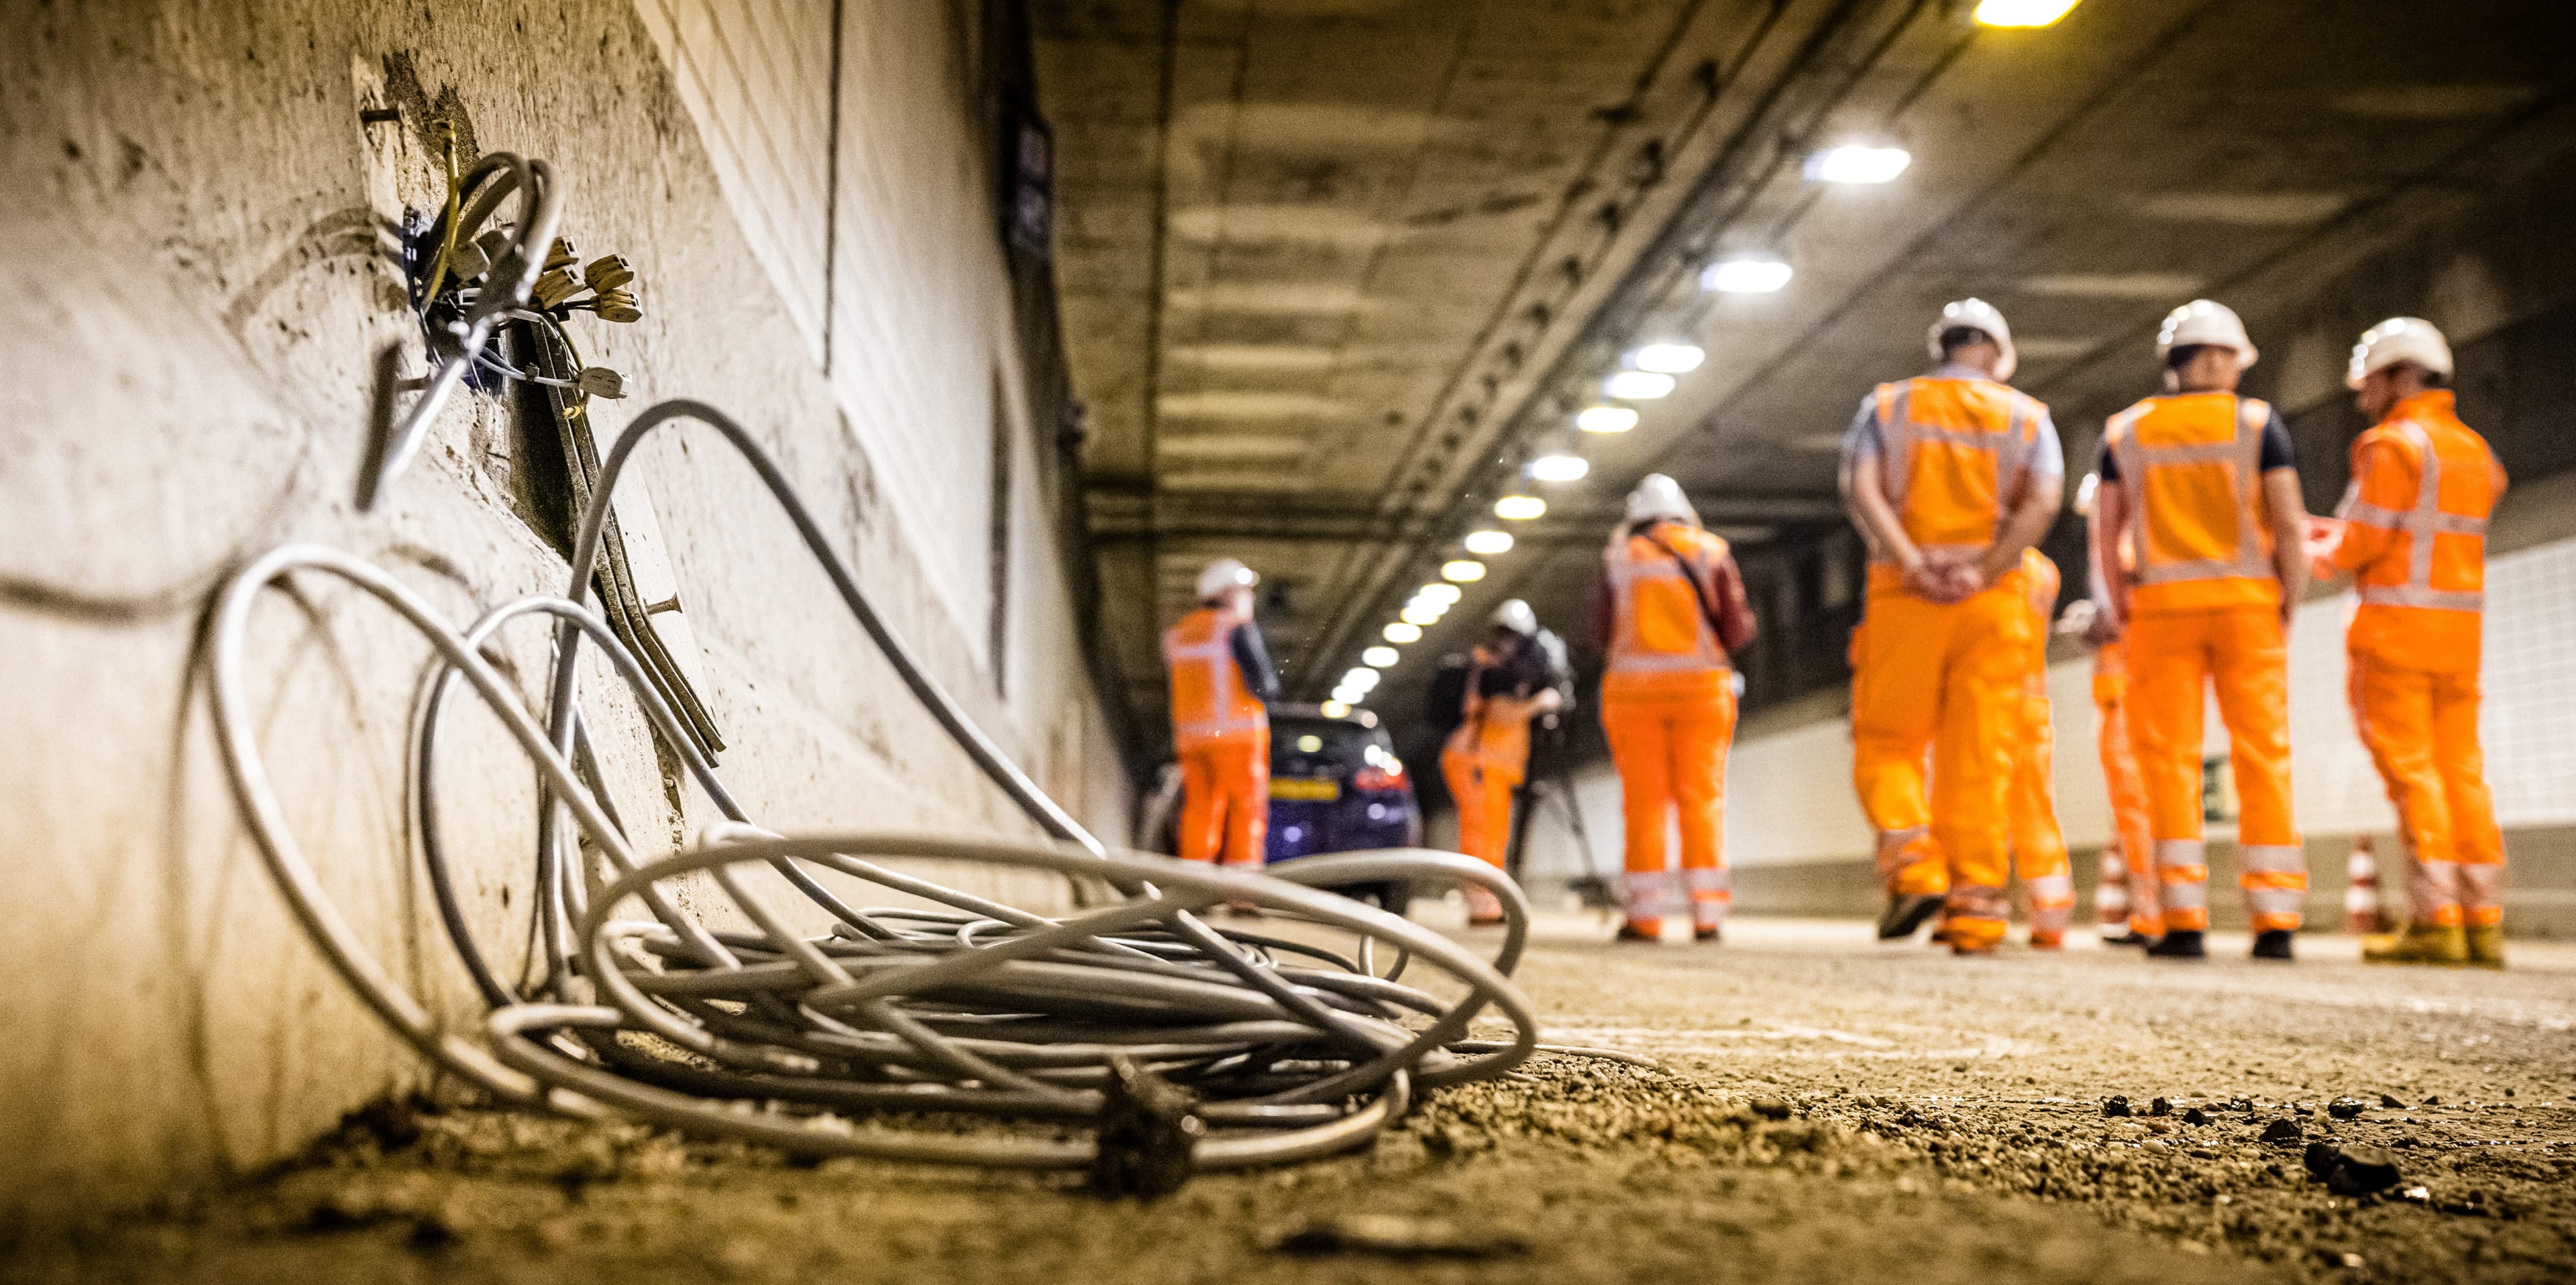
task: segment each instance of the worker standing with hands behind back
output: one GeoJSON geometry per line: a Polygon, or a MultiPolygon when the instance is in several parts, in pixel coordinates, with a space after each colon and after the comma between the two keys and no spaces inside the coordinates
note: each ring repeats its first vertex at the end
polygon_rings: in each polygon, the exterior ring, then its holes
{"type": "MultiPolygon", "coordinates": [[[[1457,811],[1460,851],[1503,869],[1512,830],[1513,797],[1526,776],[1533,719],[1564,707],[1572,681],[1562,657],[1562,643],[1540,627],[1533,610],[1522,600],[1510,599],[1495,610],[1488,635],[1472,651],[1463,697],[1462,721],[1447,740],[1440,760],[1457,811]]],[[[1504,910],[1496,895],[1478,885],[1463,885],[1472,924],[1502,923],[1504,910]]]]}
{"type": "Polygon", "coordinates": [[[1726,540],[1706,531],[1677,483],[1663,474],[1649,474],[1628,497],[1625,520],[1614,529],[1604,554],[1604,579],[1592,611],[1594,636],[1607,655],[1601,690],[1602,720],[1621,787],[1624,824],[1623,941],[1658,941],[1666,917],[1679,914],[1687,901],[1696,939],[1717,941],[1732,901],[1723,852],[1724,769],[1738,711],[1731,655],[1750,642],[1757,627],[1726,540]],[[1681,851],[1679,875],[1667,867],[1666,828],[1677,811],[1681,851]]]}
{"type": "Polygon", "coordinates": [[[2135,569],[2113,556],[2097,560],[2109,588],[2111,628],[2124,633],[2131,676],[2129,714],[2148,793],[2164,931],[2148,954],[2162,958],[2205,959],[2208,904],[2202,770],[2204,683],[2213,686],[2229,736],[2238,799],[2240,880],[2256,932],[2254,958],[2289,960],[2307,894],[2306,862],[2291,806],[2286,629],[2307,583],[2304,507],[2288,431],[2270,405],[2234,392],[2258,354],[2237,315],[2222,304],[2197,299],[2170,313],[2157,340],[2167,390],[2115,415],[2108,421],[2094,515],[2096,548],[2117,549],[2134,540],[2135,569]]]}
{"type": "Polygon", "coordinates": [[[1862,625],[1852,640],[1854,777],[1861,805],[1877,834],[1877,869],[1890,895],[1877,931],[1883,940],[1909,936],[1946,901],[1945,934],[1956,954],[1989,954],[2006,932],[2009,835],[2007,796],[2024,715],[2025,677],[2035,624],[2027,602],[2022,556],[2046,531],[2060,509],[2064,471],[2062,448],[2045,406],[2005,384],[2017,365],[2008,326],[1992,305],[1970,298],[1946,306],[1927,337],[1937,369],[1930,375],[1879,386],[1864,400],[1845,440],[1842,471],[1846,503],[1871,552],[1862,625]]]}
{"type": "Polygon", "coordinates": [[[1258,869],[1266,859],[1269,750],[1268,702],[1278,697],[1278,680],[1253,617],[1256,574],[1239,561],[1227,557],[1208,565],[1197,581],[1198,606],[1165,632],[1163,650],[1169,671],[1174,738],[1185,790],[1178,837],[1179,857],[1258,869]]]}
{"type": "Polygon", "coordinates": [[[2452,356],[2442,334],[2422,319],[2394,318],[2364,333],[2346,377],[2374,424],[2353,446],[2353,482],[2314,559],[2319,576],[2356,575],[2359,601],[2348,631],[2350,697],[2361,736],[2383,777],[2407,845],[2409,921],[2402,934],[2365,939],[2366,962],[2504,967],[2500,897],[2504,852],[2478,740],[2485,529],[2507,479],[2486,442],[2457,418],[2451,390],[2452,356]]]}

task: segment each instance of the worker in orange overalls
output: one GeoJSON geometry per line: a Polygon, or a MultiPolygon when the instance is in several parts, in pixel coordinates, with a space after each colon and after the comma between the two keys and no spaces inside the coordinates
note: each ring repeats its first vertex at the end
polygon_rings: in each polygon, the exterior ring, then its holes
{"type": "Polygon", "coordinates": [[[2504,471],[2483,439],[2457,418],[2448,383],[2454,364],[2444,336],[2423,320],[2395,317],[2364,334],[2347,371],[2362,411],[2376,423],[2353,444],[2353,480],[2334,523],[2321,525],[2314,563],[2318,576],[2356,575],[2359,601],[2347,633],[2350,696],[2359,730],[2395,804],[2408,859],[2409,921],[2402,933],[2366,938],[2362,957],[2371,962],[2504,967],[2500,889],[2505,855],[2478,741],[2485,532],[2488,517],[2506,487],[2504,471]]]}
{"type": "Polygon", "coordinates": [[[2031,618],[2021,724],[2008,798],[2014,868],[2030,907],[2030,946],[2043,949],[2061,948],[2072,913],[2074,896],[2068,852],[2053,797],[2053,710],[2048,690],[2047,647],[2050,621],[2062,582],[2057,566],[2035,547],[2023,551],[2023,575],[2031,618]]]}
{"type": "Polygon", "coordinates": [[[2158,958],[2205,959],[2208,900],[2202,792],[2203,689],[2212,684],[2230,739],[2238,795],[2240,880],[2256,933],[2254,958],[2288,960],[2305,901],[2308,874],[2290,799],[2286,630],[2306,583],[2305,514],[2288,431],[2271,406],[2233,391],[2258,354],[2233,310],[2198,299],[2169,313],[2158,339],[2167,390],[2111,417],[2107,426],[2094,519],[2096,547],[2115,548],[2134,540],[2135,569],[2114,558],[2098,560],[2109,586],[2110,619],[2127,643],[2133,738],[2147,788],[2164,931],[2149,953],[2158,958]]]}
{"type": "Polygon", "coordinates": [[[1732,904],[1722,845],[1725,761],[1736,723],[1737,694],[1730,656],[1750,642],[1757,627],[1727,541],[1705,530],[1680,487],[1667,475],[1649,474],[1628,497],[1625,520],[1613,530],[1604,555],[1604,577],[1592,611],[1593,634],[1607,656],[1601,690],[1602,720],[1621,787],[1625,852],[1621,941],[1660,941],[1664,919],[1688,907],[1697,941],[1716,941],[1732,904]],[[1681,850],[1679,875],[1667,866],[1666,826],[1677,811],[1681,850]]]}
{"type": "Polygon", "coordinates": [[[1178,832],[1179,857],[1256,869],[1265,861],[1268,806],[1269,732],[1266,703],[1277,698],[1278,681],[1253,617],[1255,572],[1230,557],[1210,564],[1196,582],[1199,605],[1164,633],[1163,652],[1170,674],[1171,714],[1185,794],[1178,832]]]}
{"type": "MultiPolygon", "coordinates": [[[[2079,639],[2092,650],[2094,662],[2092,693],[2097,719],[2097,744],[2114,831],[2101,852],[2096,898],[2098,930],[2105,944],[2146,946],[2163,932],[2153,859],[2153,839],[2145,785],[2136,755],[2129,713],[2130,676],[2125,646],[2108,626],[2109,612],[2091,596],[2069,605],[2057,632],[2079,639]]],[[[2078,488],[2074,506],[2079,515],[2091,519],[2099,474],[2087,474],[2078,488]]],[[[2119,553],[2125,567],[2134,568],[2134,545],[2123,545],[2119,553]]],[[[2104,577],[2096,570],[2091,577],[2093,594],[2107,593],[2104,577]]],[[[2097,561],[2103,552],[2097,543],[2089,556],[2097,561]]]]}
{"type": "MultiPolygon", "coordinates": [[[[1570,680],[1561,659],[1563,645],[1542,629],[1528,603],[1512,598],[1496,609],[1488,637],[1472,650],[1463,699],[1463,719],[1444,745],[1440,764],[1457,810],[1459,851],[1504,868],[1511,834],[1514,793],[1526,778],[1532,720],[1565,707],[1570,680]]],[[[1464,884],[1472,924],[1500,923],[1504,918],[1500,900],[1488,889],[1464,884]]]]}
{"type": "Polygon", "coordinates": [[[1863,624],[1853,639],[1854,778],[1862,807],[1876,832],[1877,866],[1889,896],[1877,930],[1882,940],[1906,937],[1945,906],[1945,935],[1955,953],[1989,953],[2005,934],[2014,742],[2022,735],[2032,624],[2021,558],[2060,511],[2063,453],[2045,406],[2004,384],[2016,365],[2008,326],[1994,307],[1971,298],[1947,306],[1929,331],[1928,348],[1939,365],[1931,375],[1879,386],[1863,403],[1846,437],[1841,474],[1846,503],[1871,552],[1863,624]]]}

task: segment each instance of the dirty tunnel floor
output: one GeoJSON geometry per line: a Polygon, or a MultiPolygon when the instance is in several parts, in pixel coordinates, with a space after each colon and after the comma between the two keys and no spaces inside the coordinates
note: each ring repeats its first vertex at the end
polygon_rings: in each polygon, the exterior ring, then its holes
{"type": "Polygon", "coordinates": [[[318,1145],[311,1160],[234,1188],[11,1251],[16,1280],[585,1281],[672,1278],[744,1281],[1799,1280],[2162,1282],[2271,1279],[2534,1281],[2576,1278],[2576,947],[2517,943],[2514,972],[2365,969],[2348,938],[2303,938],[2297,966],[2255,965],[2223,934],[2209,965],[2158,965],[2085,941],[2063,954],[1955,961],[1919,946],[1875,947],[1862,924],[1740,921],[1724,947],[1612,947],[1591,920],[1545,919],[1521,974],[1556,1041],[1614,1046],[1661,1058],[1661,1069],[1542,1057],[1513,1079],[1440,1092],[1370,1151],[1302,1166],[1200,1178],[1158,1203],[1101,1200],[1076,1179],[839,1161],[813,1165],[629,1126],[589,1126],[470,1110],[381,1114],[318,1145]],[[2310,1168],[2352,1166],[2330,1186],[2310,1168]]]}

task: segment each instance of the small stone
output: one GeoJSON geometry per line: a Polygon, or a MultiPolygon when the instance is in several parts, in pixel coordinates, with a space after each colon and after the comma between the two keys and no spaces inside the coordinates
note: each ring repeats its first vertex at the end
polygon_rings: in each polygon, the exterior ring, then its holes
{"type": "Polygon", "coordinates": [[[2340,1154],[2333,1144],[2321,1141],[2308,1143],[2303,1154],[2303,1164],[2310,1174],[2321,1180],[2327,1177],[2339,1162],[2340,1154]]]}
{"type": "Polygon", "coordinates": [[[2174,1126],[2166,1120],[2151,1118],[2145,1122],[2145,1127],[2152,1133],[2160,1135],[2172,1133],[2174,1126]]]}
{"type": "Polygon", "coordinates": [[[1278,1252],[1310,1256],[1353,1254],[1400,1258],[1489,1258],[1530,1253],[1530,1243],[1516,1233],[1442,1219],[1383,1214],[1355,1214],[1315,1221],[1274,1240],[1271,1247],[1278,1252]]]}
{"type": "Polygon", "coordinates": [[[2126,1096],[2113,1096],[2104,1100],[2101,1113],[2106,1117],[2129,1117],[2132,1113],[2130,1104],[2126,1096]]]}
{"type": "Polygon", "coordinates": [[[2419,1185],[2407,1188],[2400,1194],[2401,1198],[2411,1203],[2424,1204],[2430,1204],[2430,1193],[2427,1187],[2419,1185]]]}
{"type": "Polygon", "coordinates": [[[2382,1108],[2393,1109],[2403,1109],[2406,1104],[2392,1095],[2383,1092],[2379,1097],[2379,1104],[2382,1108]]]}
{"type": "Polygon", "coordinates": [[[1757,1097],[1751,1101],[1750,1106],[1754,1113],[1768,1120],[1784,1120],[1792,1113],[1792,1105],[1785,1100],[1774,1097],[1757,1097]]]}
{"type": "Polygon", "coordinates": [[[2356,1099],[2346,1098],[2339,1098],[2328,1105],[2328,1113],[2337,1120],[2349,1120],[2357,1117],[2367,1108],[2367,1104],[2356,1099]]]}
{"type": "Polygon", "coordinates": [[[2442,1104],[2442,1098],[2438,1095],[2428,1095],[2422,1099],[2422,1105],[2429,1106],[2438,1106],[2442,1104]]]}
{"type": "Polygon", "coordinates": [[[2261,1141],[2269,1143],[2299,1142],[2303,1136],[2303,1131],[2298,1123],[2286,1118],[2276,1118],[2265,1126],[2260,1136],[2261,1141]]]}
{"type": "Polygon", "coordinates": [[[2210,1118],[2205,1112],[2198,1108],[2189,1108],[2182,1113],[2182,1120],[2186,1125],[2197,1126],[2203,1126],[2210,1123],[2210,1118]]]}
{"type": "Polygon", "coordinates": [[[2153,1116],[2165,1116],[2172,1113],[2172,1103],[2166,1098],[2160,1096],[2152,1099],[2149,1108],[2149,1114],[2153,1116]]]}
{"type": "Polygon", "coordinates": [[[2352,1143],[2341,1148],[2337,1168],[2327,1176],[2329,1189],[2340,1195],[2357,1195],[2384,1190],[2397,1184],[2400,1174],[2395,1158],[2386,1148],[2352,1143]]]}

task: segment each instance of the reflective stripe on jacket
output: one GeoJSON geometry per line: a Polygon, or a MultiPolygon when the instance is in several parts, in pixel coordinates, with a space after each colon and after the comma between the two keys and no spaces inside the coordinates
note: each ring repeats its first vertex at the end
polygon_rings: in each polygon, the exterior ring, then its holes
{"type": "Polygon", "coordinates": [[[1268,727],[1265,705],[1246,687],[1232,650],[1232,634],[1243,618],[1216,606],[1203,606],[1186,615],[1163,635],[1163,652],[1170,674],[1171,712],[1176,740],[1189,741],[1245,734],[1268,727]]]}
{"type": "Polygon", "coordinates": [[[2486,529],[2489,516],[2505,487],[2505,475],[2485,441],[2456,418],[2452,392],[2435,389],[2403,400],[2354,444],[2354,480],[2337,512],[2346,530],[2326,559],[2339,569],[2355,572],[2360,604],[2352,622],[2352,645],[2393,663],[2419,669],[2448,670],[2475,663],[2482,607],[2486,529]]]}
{"type": "Polygon", "coordinates": [[[1878,386],[1873,394],[1887,498],[1897,512],[1907,537],[1920,548],[1982,550],[1993,544],[2007,510],[2021,492],[2034,459],[2045,408],[2035,400],[1997,381],[1927,376],[1878,386]]]}
{"type": "Polygon", "coordinates": [[[2244,605],[2279,606],[2280,587],[2273,561],[2273,539],[2260,482],[2261,442],[2271,411],[2264,402],[2227,393],[2152,396],[2110,418],[2104,442],[2119,464],[2120,480],[2140,530],[2131,607],[2133,613],[2198,611],[2244,605]]]}
{"type": "Polygon", "coordinates": [[[1606,671],[1610,675],[1725,673],[1730,667],[1727,652],[1701,603],[1717,604],[1720,591],[1716,569],[1729,554],[1726,540],[1685,523],[1658,523],[1649,534],[1635,534],[1614,542],[1605,552],[1605,572],[1611,595],[1611,624],[1606,671]],[[1673,553],[1689,564],[1688,578],[1673,553]]]}

